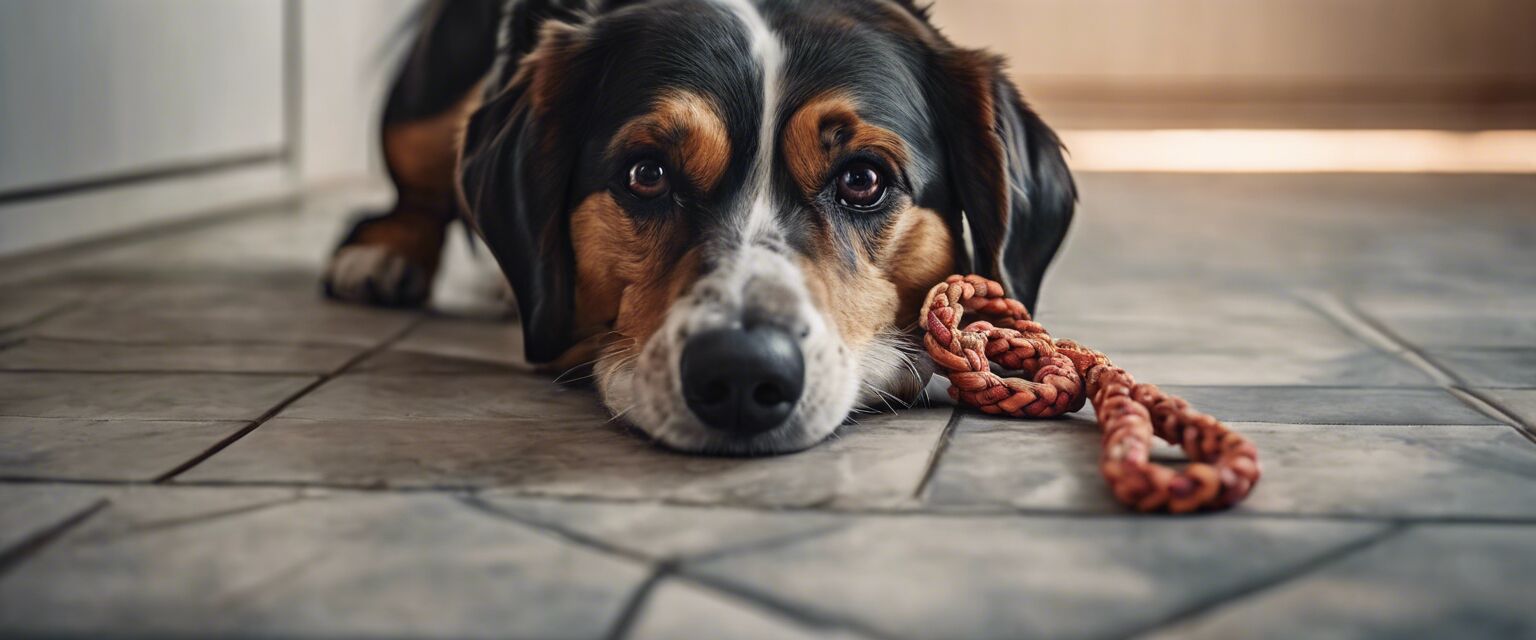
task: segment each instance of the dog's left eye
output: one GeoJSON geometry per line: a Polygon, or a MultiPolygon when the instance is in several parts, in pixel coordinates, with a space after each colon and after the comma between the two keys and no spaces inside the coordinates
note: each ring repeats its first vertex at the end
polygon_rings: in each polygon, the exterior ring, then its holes
{"type": "Polygon", "coordinates": [[[837,196],[840,204],[857,209],[871,209],[877,206],[883,201],[886,191],[886,180],[878,168],[868,162],[856,162],[844,168],[836,180],[837,196]]]}
{"type": "Polygon", "coordinates": [[[670,185],[666,169],[663,165],[654,160],[647,159],[639,161],[632,166],[628,174],[628,188],[634,195],[643,199],[651,199],[664,195],[669,191],[670,185]]]}

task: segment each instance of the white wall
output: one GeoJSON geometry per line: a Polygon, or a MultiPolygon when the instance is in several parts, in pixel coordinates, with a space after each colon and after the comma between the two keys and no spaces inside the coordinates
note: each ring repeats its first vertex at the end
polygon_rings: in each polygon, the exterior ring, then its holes
{"type": "Polygon", "coordinates": [[[1536,0],[935,0],[935,18],[952,38],[970,46],[986,46],[1007,55],[1025,94],[1058,126],[1084,128],[1197,127],[1536,129],[1536,0]]]}
{"type": "Polygon", "coordinates": [[[384,93],[410,32],[402,30],[414,0],[0,0],[0,255],[14,254],[292,196],[306,188],[378,178],[377,129],[384,93]]]}
{"type": "Polygon", "coordinates": [[[86,0],[30,0],[0,5],[0,95],[5,97],[0,114],[0,191],[116,174],[149,166],[166,166],[213,158],[280,152],[283,144],[282,5],[268,0],[141,0],[117,3],[86,0]]]}
{"type": "Polygon", "coordinates": [[[303,63],[300,84],[301,99],[296,167],[305,186],[323,185],[379,173],[381,165],[378,153],[378,124],[388,86],[398,61],[409,41],[408,19],[415,0],[307,0],[301,3],[300,38],[303,63]]]}

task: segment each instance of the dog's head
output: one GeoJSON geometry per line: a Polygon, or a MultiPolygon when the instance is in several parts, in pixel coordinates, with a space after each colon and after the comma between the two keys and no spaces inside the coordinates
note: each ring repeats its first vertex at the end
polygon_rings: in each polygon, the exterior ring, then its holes
{"type": "Polygon", "coordinates": [[[912,339],[922,298],[930,286],[957,270],[996,278],[1032,307],[1043,272],[1063,239],[1075,204],[1075,190],[1056,136],[1025,106],[994,56],[952,46],[909,0],[650,0],[514,2],[503,31],[504,62],[490,76],[486,101],[467,126],[460,176],[465,208],[512,283],[521,308],[530,360],[567,365],[594,357],[597,387],[609,408],[671,448],[722,453],[766,453],[802,449],[823,440],[855,410],[916,398],[927,378],[912,339]]]}

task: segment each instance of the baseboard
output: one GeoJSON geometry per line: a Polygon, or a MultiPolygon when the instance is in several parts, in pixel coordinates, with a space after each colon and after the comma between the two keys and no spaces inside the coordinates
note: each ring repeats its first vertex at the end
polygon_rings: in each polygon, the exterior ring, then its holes
{"type": "Polygon", "coordinates": [[[75,192],[0,206],[0,257],[36,252],[157,226],[189,220],[244,205],[296,195],[298,188],[290,170],[278,159],[270,162],[234,167],[224,170],[75,192]]]}

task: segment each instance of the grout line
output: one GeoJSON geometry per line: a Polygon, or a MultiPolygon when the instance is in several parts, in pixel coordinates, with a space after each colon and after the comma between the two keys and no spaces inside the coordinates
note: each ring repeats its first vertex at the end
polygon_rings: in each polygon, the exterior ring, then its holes
{"type": "Polygon", "coordinates": [[[298,400],[330,381],[344,374],[350,369],[406,337],[412,331],[426,320],[424,316],[412,321],[394,335],[355,355],[333,371],[323,375],[277,404],[248,425],[222,440],[200,454],[156,478],[154,484],[165,484],[222,451],[275,417],[298,400]]]}
{"type": "Polygon", "coordinates": [[[1279,570],[1275,573],[1229,591],[1198,600],[1155,621],[1112,636],[1116,638],[1132,638],[1144,636],[1158,630],[1192,620],[1238,601],[1284,585],[1365,551],[1397,536],[1410,529],[1410,525],[1396,523],[1338,547],[1330,549],[1298,564],[1279,570]]]}
{"type": "Polygon", "coordinates": [[[647,577],[632,593],[629,597],[610,631],[606,636],[609,640],[621,640],[628,637],[640,614],[649,602],[651,595],[657,586],[676,571],[676,563],[669,561],[664,561],[657,564],[647,577]]]}
{"type": "Polygon", "coordinates": [[[1441,388],[1452,387],[1460,382],[1454,374],[1430,361],[1416,346],[1396,335],[1384,326],[1348,303],[1333,296],[1325,294],[1297,296],[1315,310],[1341,328],[1381,351],[1399,357],[1430,377],[1441,388]]]}
{"type": "Polygon", "coordinates": [[[1497,400],[1478,390],[1459,387],[1450,389],[1451,393],[1455,395],[1465,403],[1495,418],[1504,420],[1529,440],[1536,444],[1536,424],[1525,420],[1497,400]]]}
{"type": "MultiPolygon", "coordinates": [[[[704,511],[735,511],[766,514],[806,514],[833,517],[858,517],[963,519],[1044,518],[1067,520],[1188,520],[1189,515],[1144,514],[1122,510],[1077,511],[1063,509],[1014,507],[1001,503],[974,508],[927,510],[874,507],[849,507],[837,508],[692,502],[669,499],[626,499],[601,496],[508,491],[508,487],[464,485],[430,485],[412,486],[285,481],[237,481],[215,480],[181,481],[168,485],[151,480],[121,480],[0,475],[0,485],[43,485],[52,484],[78,486],[137,487],[169,486],[179,488],[307,489],[364,494],[391,494],[414,495],[429,494],[462,495],[495,490],[498,496],[514,500],[549,500],[568,505],[589,505],[623,507],[659,507],[704,511]]],[[[1293,521],[1356,522],[1386,524],[1536,526],[1536,516],[1434,515],[1375,515],[1359,513],[1257,512],[1235,510],[1195,516],[1254,521],[1293,521]]],[[[837,528],[830,527],[806,532],[821,535],[835,532],[837,528]]],[[[729,551],[754,551],[758,545],[750,545],[729,551]]],[[[640,556],[644,554],[614,549],[614,553],[640,556]]],[[[782,543],[783,538],[763,542],[768,545],[782,543]]],[[[491,510],[501,512],[494,504],[486,502],[491,510]]],[[[520,517],[507,514],[508,518],[521,521],[520,517]]],[[[790,543],[800,540],[791,536],[790,543]]]]}
{"type": "Polygon", "coordinates": [[[691,583],[697,587],[722,593],[800,625],[818,630],[841,629],[851,631],[861,636],[885,640],[891,636],[852,618],[828,613],[806,610],[772,595],[716,577],[691,573],[679,568],[673,578],[691,583]]]}
{"type": "Polygon", "coordinates": [[[102,531],[82,536],[81,542],[96,542],[109,539],[116,540],[144,534],[163,531],[266,511],[303,502],[307,499],[302,494],[288,497],[231,508],[198,513],[180,517],[171,517],[139,523],[119,530],[102,531]]]}
{"type": "MultiPolygon", "coordinates": [[[[87,303],[83,298],[62,303],[58,306],[20,323],[3,330],[4,334],[16,334],[39,325],[55,318],[85,307],[87,303]]],[[[37,336],[17,336],[23,341],[28,338],[33,338],[37,336]]]]}
{"type": "Polygon", "coordinates": [[[942,456],[946,453],[963,414],[960,408],[956,407],[952,410],[952,414],[941,433],[935,445],[919,482],[912,495],[913,499],[921,501],[937,471],[942,456]]]}
{"type": "Polygon", "coordinates": [[[648,565],[660,561],[640,551],[613,545],[605,541],[559,525],[527,518],[504,509],[475,495],[460,495],[457,500],[471,509],[491,517],[517,524],[521,526],[576,545],[596,550],[605,554],[648,565]]]}
{"type": "Polygon", "coordinates": [[[107,498],[100,498],[91,505],[56,524],[33,535],[10,548],[0,552],[0,575],[4,574],[20,563],[72,529],[108,507],[112,503],[107,498]]]}
{"type": "MultiPolygon", "coordinates": [[[[508,521],[570,543],[622,558],[659,567],[652,575],[658,582],[663,576],[691,583],[699,587],[724,593],[798,623],[818,628],[839,627],[877,638],[886,636],[849,620],[829,618],[806,612],[772,598],[732,584],[683,571],[683,559],[654,559],[646,553],[615,546],[607,542],[556,524],[531,519],[506,511],[476,495],[460,495],[459,500],[465,505],[488,516],[508,521]],[[665,576],[660,575],[662,566],[666,568],[665,576]]],[[[736,552],[752,551],[793,543],[840,530],[843,527],[828,527],[769,541],[762,545],[749,545],[735,549],[736,552]]],[[[615,629],[615,634],[621,632],[627,633],[632,620],[615,629]]],[[[725,554],[705,555],[707,557],[719,557],[725,554]]],[[[650,592],[642,586],[646,595],[650,592]]]]}
{"type": "Polygon", "coordinates": [[[1464,405],[1504,425],[1512,428],[1536,444],[1536,425],[1529,424],[1495,401],[1473,390],[1466,380],[1437,361],[1417,345],[1399,335],[1377,319],[1352,304],[1329,295],[1316,295],[1303,298],[1306,302],[1344,329],[1373,344],[1383,345],[1385,350],[1430,376],[1440,388],[1453,396],[1464,405]]]}

